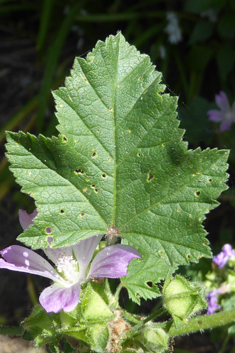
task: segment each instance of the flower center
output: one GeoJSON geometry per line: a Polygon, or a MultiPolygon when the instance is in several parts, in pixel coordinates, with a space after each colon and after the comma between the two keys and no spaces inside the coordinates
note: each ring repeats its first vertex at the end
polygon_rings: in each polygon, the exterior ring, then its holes
{"type": "Polygon", "coordinates": [[[234,113],[231,111],[229,111],[225,113],[225,120],[229,122],[235,121],[234,120],[234,113]]]}
{"type": "Polygon", "coordinates": [[[66,254],[62,254],[57,260],[57,264],[56,266],[58,271],[70,285],[75,283],[78,281],[79,277],[79,269],[78,262],[71,256],[66,254]]]}

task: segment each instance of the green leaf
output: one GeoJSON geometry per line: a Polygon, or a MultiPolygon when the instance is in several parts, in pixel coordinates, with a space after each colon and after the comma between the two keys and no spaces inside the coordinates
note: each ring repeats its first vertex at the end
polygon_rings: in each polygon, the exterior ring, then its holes
{"type": "Polygon", "coordinates": [[[226,4],[226,0],[196,0],[198,1],[192,0],[188,0],[185,2],[184,9],[186,11],[195,13],[199,13],[201,14],[203,12],[211,9],[216,10],[221,10],[226,4]]]}
{"type": "Polygon", "coordinates": [[[231,11],[231,12],[224,14],[220,20],[218,26],[218,32],[222,38],[233,38],[235,35],[234,21],[234,17],[235,13],[231,11]]]}
{"type": "Polygon", "coordinates": [[[193,99],[188,105],[189,106],[184,106],[179,108],[179,117],[181,122],[181,126],[186,129],[185,137],[191,145],[196,146],[203,142],[209,145],[212,141],[213,136],[210,132],[212,123],[209,120],[207,113],[210,109],[214,109],[215,107],[213,102],[213,106],[206,100],[199,96],[193,99]]]}
{"type": "Polygon", "coordinates": [[[235,58],[235,51],[233,46],[229,43],[230,44],[225,44],[221,46],[217,53],[216,58],[219,71],[222,81],[225,81],[228,75],[232,70],[234,66],[235,58]]]}
{"type": "Polygon", "coordinates": [[[199,21],[198,21],[193,30],[190,38],[189,43],[192,44],[199,42],[203,42],[210,38],[213,32],[214,24],[211,22],[205,20],[201,20],[199,21]]]}
{"type": "Polygon", "coordinates": [[[192,71],[196,71],[198,75],[203,73],[211,59],[213,55],[213,52],[211,48],[207,46],[203,45],[197,45],[195,44],[192,48],[188,56],[188,60],[190,67],[192,71]]]}
{"type": "MultiPolygon", "coordinates": [[[[199,258],[211,256],[202,223],[206,214],[219,204],[215,201],[225,187],[228,151],[208,150],[187,150],[187,143],[182,141],[183,130],[179,129],[176,110],[177,106],[177,98],[164,93],[165,86],[161,84],[161,74],[155,70],[148,56],[141,54],[119,34],[111,36],[104,42],[99,41],[93,51],[87,55],[86,59],[76,58],[71,76],[66,79],[65,86],[54,92],[56,102],[59,137],[48,138],[21,133],[8,133],[7,155],[11,164],[11,168],[19,184],[23,186],[22,191],[31,195],[34,199],[39,213],[34,222],[18,239],[35,248],[42,248],[48,246],[48,236],[53,237],[53,246],[58,247],[75,244],[80,240],[96,234],[105,234],[109,237],[121,236],[131,245],[138,249],[143,256],[142,265],[149,267],[145,279],[153,282],[163,278],[168,270],[189,262],[197,262],[199,258]],[[147,262],[161,264],[162,270],[155,276],[147,262]]],[[[148,296],[156,295],[155,289],[148,289],[148,296]]],[[[132,273],[139,282],[137,271],[132,273]]],[[[133,284],[130,279],[129,289],[133,284]]]]}
{"type": "Polygon", "coordinates": [[[40,305],[36,305],[33,310],[31,314],[23,323],[23,327],[27,329],[33,337],[37,346],[39,347],[45,344],[50,343],[57,343],[62,335],[58,332],[59,324],[59,314],[51,314],[53,313],[48,314],[40,305]]]}
{"type": "MultiPolygon", "coordinates": [[[[145,254],[142,259],[143,260],[137,259],[131,261],[128,267],[128,272],[129,276],[122,277],[121,280],[122,284],[127,288],[130,299],[140,305],[140,297],[146,300],[155,298],[161,295],[161,294],[158,288],[155,284],[166,277],[169,270],[169,265],[164,260],[148,254],[145,254]]],[[[173,267],[171,273],[176,269],[173,267]]]]}

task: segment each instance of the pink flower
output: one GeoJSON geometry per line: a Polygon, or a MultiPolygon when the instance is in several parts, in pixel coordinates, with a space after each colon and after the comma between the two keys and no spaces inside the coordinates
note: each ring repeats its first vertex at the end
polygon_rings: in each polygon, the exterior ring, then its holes
{"type": "MultiPolygon", "coordinates": [[[[15,245],[6,248],[1,251],[0,268],[39,275],[46,277],[54,281],[52,285],[43,290],[39,298],[39,302],[47,312],[58,312],[62,310],[69,312],[75,309],[78,303],[81,289],[81,284],[94,277],[99,277],[116,278],[128,275],[127,271],[127,267],[130,261],[135,258],[141,258],[140,254],[137,250],[130,246],[121,244],[109,246],[99,251],[94,258],[92,257],[103,235],[95,235],[72,246],[53,249],[50,247],[43,249],[48,258],[55,264],[55,268],[46,260],[35,252],[24,247],[15,245]]],[[[31,214],[27,214],[27,211],[19,210],[19,219],[23,229],[27,229],[29,225],[33,223],[33,219],[37,214],[36,210],[31,214]]]]}
{"type": "Polygon", "coordinates": [[[207,296],[208,306],[207,311],[207,315],[214,314],[214,313],[217,309],[221,309],[221,307],[222,306],[218,305],[218,294],[221,294],[220,289],[220,288],[212,291],[205,296],[207,296]]]}
{"type": "Polygon", "coordinates": [[[225,266],[227,262],[231,257],[235,257],[235,251],[233,251],[232,246],[229,244],[225,244],[222,248],[222,253],[221,251],[218,255],[214,256],[212,261],[218,265],[218,268],[221,268],[225,266]]]}
{"type": "Polygon", "coordinates": [[[213,290],[206,295],[208,303],[207,314],[207,315],[214,314],[217,309],[221,309],[221,307],[222,306],[218,305],[218,295],[227,293],[229,290],[229,285],[222,285],[222,286],[215,290],[213,290]]]}
{"type": "Polygon", "coordinates": [[[206,113],[209,115],[209,120],[216,122],[221,122],[220,129],[222,131],[229,130],[232,123],[233,122],[235,122],[235,100],[231,108],[226,94],[222,91],[217,95],[216,94],[215,99],[217,106],[221,109],[219,110],[210,110],[206,113]]]}

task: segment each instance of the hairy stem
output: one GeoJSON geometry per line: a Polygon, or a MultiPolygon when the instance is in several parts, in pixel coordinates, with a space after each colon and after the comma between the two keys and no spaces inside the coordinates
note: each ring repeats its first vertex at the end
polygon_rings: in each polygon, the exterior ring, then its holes
{"type": "Polygon", "coordinates": [[[169,332],[170,336],[178,336],[192,333],[193,332],[199,331],[216,327],[232,323],[235,321],[235,309],[229,311],[221,312],[210,315],[208,315],[198,316],[188,320],[188,322],[184,325],[178,328],[177,328],[173,325],[170,327],[169,332]]]}

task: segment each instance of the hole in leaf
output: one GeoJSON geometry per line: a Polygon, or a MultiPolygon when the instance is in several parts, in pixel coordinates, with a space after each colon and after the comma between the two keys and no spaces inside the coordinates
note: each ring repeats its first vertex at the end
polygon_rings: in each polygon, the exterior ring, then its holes
{"type": "Polygon", "coordinates": [[[65,211],[62,209],[60,211],[61,214],[64,214],[65,211]]]}
{"type": "Polygon", "coordinates": [[[137,157],[140,157],[142,155],[139,153],[137,153],[137,157]]]}
{"type": "Polygon", "coordinates": [[[86,214],[83,212],[79,214],[79,217],[82,217],[86,214]]]}
{"type": "Polygon", "coordinates": [[[195,194],[196,196],[200,196],[201,192],[202,191],[196,191],[195,194]]]}
{"type": "Polygon", "coordinates": [[[189,259],[192,257],[188,254],[187,257],[189,259]]]}
{"type": "Polygon", "coordinates": [[[92,184],[91,187],[94,188],[95,188],[95,184],[92,184]]]}
{"type": "Polygon", "coordinates": [[[85,173],[84,170],[80,169],[75,170],[75,173],[78,174],[84,174],[85,173]]]}
{"type": "Polygon", "coordinates": [[[96,187],[94,191],[97,193],[98,193],[98,189],[96,187]]]}
{"type": "Polygon", "coordinates": [[[63,142],[68,142],[68,140],[64,135],[63,138],[63,142]]]}
{"type": "Polygon", "coordinates": [[[53,231],[52,230],[51,227],[47,227],[46,229],[46,233],[49,234],[53,231]]]}
{"type": "Polygon", "coordinates": [[[212,178],[209,178],[208,181],[211,182],[212,182],[212,178]]]}
{"type": "Polygon", "coordinates": [[[153,180],[154,176],[150,171],[148,174],[148,176],[147,181],[150,182],[153,180]]]}
{"type": "Polygon", "coordinates": [[[146,285],[150,288],[154,287],[153,286],[152,282],[148,282],[150,281],[146,282],[146,285]]]}
{"type": "Polygon", "coordinates": [[[102,173],[102,178],[106,178],[107,177],[106,173],[102,173]]]}
{"type": "Polygon", "coordinates": [[[97,153],[95,152],[92,153],[92,158],[96,157],[97,153]]]}
{"type": "Polygon", "coordinates": [[[48,244],[51,245],[53,241],[53,237],[49,236],[48,235],[47,240],[48,244]]]}

